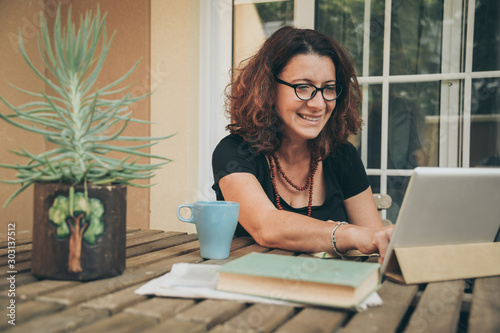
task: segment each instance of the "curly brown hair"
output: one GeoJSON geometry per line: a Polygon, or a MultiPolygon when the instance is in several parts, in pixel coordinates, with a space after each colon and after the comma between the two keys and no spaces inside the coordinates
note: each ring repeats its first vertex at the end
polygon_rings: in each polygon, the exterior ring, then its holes
{"type": "Polygon", "coordinates": [[[334,111],[329,120],[317,138],[309,140],[309,146],[313,154],[323,159],[340,145],[346,143],[350,134],[356,134],[360,128],[362,122],[359,116],[359,106],[362,98],[354,67],[353,60],[348,51],[332,38],[311,29],[300,29],[288,26],[279,29],[268,38],[258,52],[243,65],[233,71],[233,80],[226,88],[226,99],[227,112],[231,120],[230,124],[226,127],[231,133],[240,135],[249,143],[254,152],[268,155],[279,149],[282,141],[282,132],[283,124],[274,107],[277,89],[277,83],[274,77],[279,75],[294,56],[302,54],[310,54],[329,57],[334,63],[336,70],[336,82],[343,87],[342,94],[338,97],[334,111]]]}

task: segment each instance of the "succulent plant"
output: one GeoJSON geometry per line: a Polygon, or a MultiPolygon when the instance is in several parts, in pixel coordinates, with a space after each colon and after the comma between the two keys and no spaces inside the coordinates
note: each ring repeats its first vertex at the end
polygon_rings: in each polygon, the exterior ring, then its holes
{"type": "Polygon", "coordinates": [[[66,28],[61,25],[61,12],[59,7],[56,17],[52,39],[45,19],[41,13],[41,29],[38,39],[39,53],[48,71],[48,76],[33,65],[23,45],[22,35],[19,31],[20,51],[27,64],[45,84],[51,92],[35,92],[13,87],[33,98],[29,103],[16,107],[0,96],[0,100],[12,111],[8,114],[0,110],[0,119],[27,131],[39,134],[56,146],[52,150],[37,154],[28,151],[23,148],[12,152],[27,159],[27,164],[0,164],[0,167],[17,170],[17,180],[2,180],[2,182],[22,185],[6,202],[5,206],[20,193],[35,182],[62,182],[72,185],[85,183],[102,184],[121,183],[134,186],[147,187],[133,182],[138,179],[148,179],[154,176],[154,170],[169,162],[167,158],[152,155],[144,150],[169,137],[140,137],[122,136],[123,132],[130,122],[151,123],[133,118],[129,105],[149,95],[133,97],[127,91],[131,85],[121,87],[123,83],[137,67],[139,61],[122,77],[103,87],[97,87],[96,83],[111,45],[114,33],[108,41],[105,22],[106,14],[102,16],[98,7],[95,15],[90,11],[80,17],[80,23],[77,29],[72,21],[70,8],[66,28]],[[144,164],[137,163],[140,157],[160,159],[160,163],[144,164]],[[118,141],[126,141],[129,145],[117,145],[118,141]]]}

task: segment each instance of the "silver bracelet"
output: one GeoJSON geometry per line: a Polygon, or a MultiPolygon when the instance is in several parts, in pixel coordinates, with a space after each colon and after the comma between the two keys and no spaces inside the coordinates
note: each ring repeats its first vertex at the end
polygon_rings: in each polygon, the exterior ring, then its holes
{"type": "Polygon", "coordinates": [[[331,240],[333,248],[337,255],[342,259],[344,259],[344,255],[349,251],[344,252],[346,253],[341,253],[338,249],[336,245],[337,241],[335,234],[336,229],[342,225],[347,224],[348,224],[348,222],[342,221],[343,222],[338,222],[332,230],[331,233],[331,240]]]}

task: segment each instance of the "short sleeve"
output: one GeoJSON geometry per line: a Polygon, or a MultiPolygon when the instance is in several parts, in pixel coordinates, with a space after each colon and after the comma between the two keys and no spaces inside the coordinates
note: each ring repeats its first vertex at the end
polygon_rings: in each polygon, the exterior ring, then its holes
{"type": "MultiPolygon", "coordinates": [[[[254,175],[261,185],[268,198],[274,198],[274,194],[266,158],[261,154],[254,153],[245,140],[239,135],[231,134],[222,139],[215,149],[212,156],[212,164],[214,179],[214,183],[212,187],[215,192],[217,200],[225,200],[219,185],[220,180],[227,175],[235,173],[248,173],[254,175]]],[[[238,236],[249,236],[248,232],[240,225],[238,224],[235,234],[238,236]]]]}
{"type": "Polygon", "coordinates": [[[324,160],[325,172],[328,172],[329,177],[325,179],[327,182],[327,186],[332,186],[341,190],[342,200],[352,197],[366,190],[369,186],[368,178],[363,164],[356,148],[349,142],[343,145],[324,160]]]}
{"type": "Polygon", "coordinates": [[[230,135],[221,140],[221,141],[214,150],[212,158],[212,165],[215,183],[217,183],[225,176],[229,174],[245,172],[255,175],[257,174],[257,166],[255,162],[256,156],[250,152],[248,145],[240,136],[234,135],[230,135]]]}
{"type": "Polygon", "coordinates": [[[354,146],[350,143],[343,146],[343,153],[346,157],[345,162],[347,165],[342,181],[342,185],[344,195],[344,199],[352,197],[366,190],[369,186],[369,182],[367,174],[358,152],[354,146]]]}

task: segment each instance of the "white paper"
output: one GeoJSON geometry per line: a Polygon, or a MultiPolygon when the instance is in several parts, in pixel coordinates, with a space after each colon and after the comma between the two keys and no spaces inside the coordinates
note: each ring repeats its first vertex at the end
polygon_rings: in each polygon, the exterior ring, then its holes
{"type": "MultiPolygon", "coordinates": [[[[135,294],[146,295],[153,295],[167,297],[194,298],[204,298],[233,300],[252,303],[269,303],[274,304],[305,307],[310,305],[305,304],[274,299],[237,293],[220,291],[216,289],[218,278],[217,270],[221,265],[178,263],[173,265],[171,271],[162,276],[152,280],[135,290],[135,294]]],[[[378,294],[375,292],[366,298],[364,302],[358,306],[356,310],[361,311],[369,307],[382,305],[382,301],[378,294]]]]}

